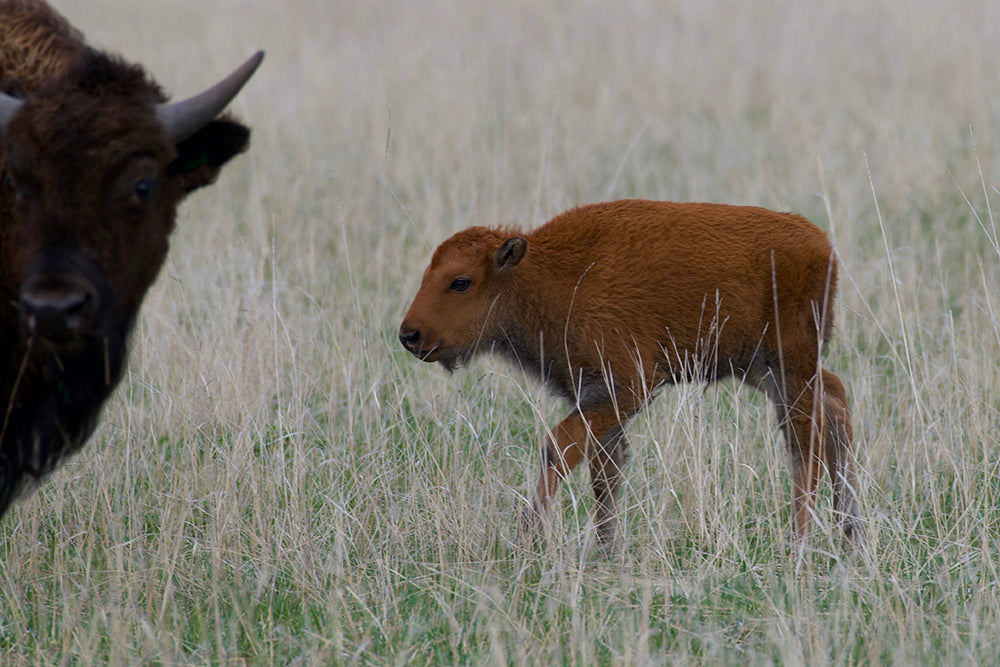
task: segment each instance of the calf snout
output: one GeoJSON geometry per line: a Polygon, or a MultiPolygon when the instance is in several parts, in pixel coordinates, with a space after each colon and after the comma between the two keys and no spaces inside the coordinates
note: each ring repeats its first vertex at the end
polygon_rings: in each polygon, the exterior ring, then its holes
{"type": "Polygon", "coordinates": [[[398,338],[403,346],[405,348],[412,353],[416,353],[420,350],[421,344],[421,333],[419,329],[412,328],[404,324],[401,326],[398,338]]]}
{"type": "Polygon", "coordinates": [[[91,331],[98,310],[99,302],[97,291],[90,282],[79,276],[68,274],[40,274],[28,279],[22,288],[19,297],[19,306],[22,323],[29,334],[56,343],[65,343],[81,337],[91,331]]]}

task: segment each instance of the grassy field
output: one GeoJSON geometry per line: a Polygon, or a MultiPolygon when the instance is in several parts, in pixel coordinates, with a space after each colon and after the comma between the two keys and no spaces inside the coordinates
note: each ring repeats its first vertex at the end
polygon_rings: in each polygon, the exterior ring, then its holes
{"type": "Polygon", "coordinates": [[[413,2],[60,0],[57,5],[93,42],[140,62],[178,97],[209,83],[261,47],[268,59],[232,108],[253,126],[252,149],[183,206],[169,261],[143,307],[129,369],[90,445],[0,522],[0,664],[67,664],[926,664],[995,663],[1000,651],[1000,200],[1000,94],[996,81],[1000,3],[889,0],[830,2],[413,2]],[[783,545],[792,512],[785,450],[764,397],[733,383],[668,390],[632,427],[620,551],[600,556],[591,547],[589,483],[583,470],[563,488],[548,543],[531,550],[514,544],[514,527],[539,465],[539,442],[568,409],[509,366],[485,359],[453,375],[414,360],[396,342],[396,330],[433,248],[451,232],[472,224],[538,224],[573,204],[631,196],[750,204],[800,212],[831,233],[842,262],[837,334],[825,361],[847,384],[854,415],[870,549],[864,558],[845,553],[831,524],[829,483],[823,482],[816,530],[799,561],[783,545]]]}

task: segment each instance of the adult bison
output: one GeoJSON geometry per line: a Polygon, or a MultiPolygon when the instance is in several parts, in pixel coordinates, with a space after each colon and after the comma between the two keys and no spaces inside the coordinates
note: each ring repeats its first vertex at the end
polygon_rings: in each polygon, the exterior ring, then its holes
{"type": "Polygon", "coordinates": [[[816,487],[827,467],[833,480],[834,506],[844,536],[857,545],[864,539],[857,498],[851,427],[845,389],[839,378],[821,366],[820,353],[832,330],[831,304],[836,290],[837,260],[824,233],[802,217],[751,207],[630,200],[582,206],[561,214],[533,232],[475,227],[455,234],[436,250],[398,334],[403,346],[420,359],[454,369],[483,351],[496,351],[535,376],[576,408],[554,429],[545,446],[543,467],[532,506],[523,514],[522,529],[535,533],[562,479],[586,457],[597,502],[595,522],[600,540],[611,541],[616,534],[616,499],[626,452],[625,423],[647,404],[659,386],[682,381],[712,381],[732,375],[764,391],[776,405],[789,450],[794,500],[793,538],[799,545],[806,537],[814,508],[816,487]]]}
{"type": "Polygon", "coordinates": [[[169,104],[159,87],[146,77],[142,68],[89,47],[65,19],[40,0],[3,0],[0,4],[0,288],[0,515],[20,492],[54,468],[62,458],[80,448],[94,429],[101,407],[121,378],[127,355],[127,341],[142,300],[165,258],[178,202],[190,192],[212,182],[224,164],[248,146],[249,128],[227,117],[217,117],[252,74],[263,56],[259,52],[223,81],[190,99],[169,104]]]}

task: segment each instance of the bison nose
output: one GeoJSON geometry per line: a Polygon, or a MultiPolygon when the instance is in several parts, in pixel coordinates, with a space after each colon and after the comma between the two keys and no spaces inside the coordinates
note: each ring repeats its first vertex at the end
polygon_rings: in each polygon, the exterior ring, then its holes
{"type": "Polygon", "coordinates": [[[412,352],[418,348],[421,335],[419,330],[404,326],[400,328],[399,339],[402,345],[408,350],[412,352]]]}
{"type": "Polygon", "coordinates": [[[20,307],[22,320],[31,334],[56,342],[66,342],[86,332],[90,326],[97,310],[98,300],[96,292],[86,280],[72,276],[42,276],[28,281],[22,289],[20,296],[20,307]]]}

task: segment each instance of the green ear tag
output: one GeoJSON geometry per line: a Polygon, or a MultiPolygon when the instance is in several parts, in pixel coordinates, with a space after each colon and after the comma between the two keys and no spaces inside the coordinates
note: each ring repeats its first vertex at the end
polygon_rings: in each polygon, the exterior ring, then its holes
{"type": "Polygon", "coordinates": [[[184,172],[190,172],[195,170],[199,167],[208,163],[209,160],[208,151],[203,151],[198,154],[191,160],[185,163],[184,172]]]}

